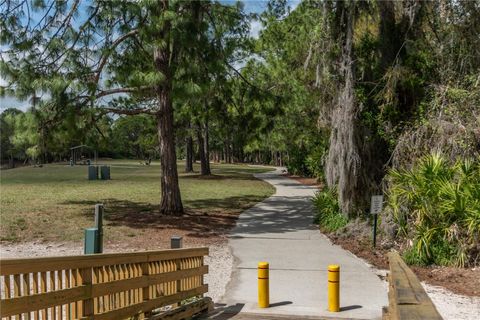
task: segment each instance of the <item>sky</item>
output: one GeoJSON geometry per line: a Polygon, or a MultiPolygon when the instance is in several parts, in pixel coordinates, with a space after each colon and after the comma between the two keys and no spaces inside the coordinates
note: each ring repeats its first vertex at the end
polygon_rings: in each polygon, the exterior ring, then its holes
{"type": "MultiPolygon", "coordinates": [[[[13,97],[0,97],[0,113],[9,108],[17,108],[21,110],[25,111],[30,105],[29,101],[21,101],[13,97]]],[[[255,13],[259,14],[266,10],[268,0],[243,0],[245,12],[250,13],[255,13]]],[[[262,28],[261,22],[257,21],[251,21],[251,28],[250,32],[251,36],[257,38],[262,28]]],[[[292,11],[299,4],[301,0],[288,0],[287,2],[292,11]]],[[[0,86],[3,86],[7,84],[5,80],[0,76],[0,86]]],[[[235,3],[237,0],[224,0],[223,3],[235,3]]]]}

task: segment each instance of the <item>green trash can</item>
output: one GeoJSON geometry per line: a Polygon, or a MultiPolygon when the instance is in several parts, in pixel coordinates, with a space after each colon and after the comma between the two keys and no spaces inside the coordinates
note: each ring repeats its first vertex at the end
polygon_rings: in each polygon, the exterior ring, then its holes
{"type": "Polygon", "coordinates": [[[91,180],[97,180],[98,178],[98,167],[94,166],[88,166],[88,179],[91,180]]]}
{"type": "Polygon", "coordinates": [[[101,253],[100,234],[98,228],[86,228],[85,231],[84,250],[84,254],[92,254],[101,253]]]}
{"type": "Polygon", "coordinates": [[[102,180],[110,180],[110,166],[101,166],[100,169],[100,176],[102,180]]]}

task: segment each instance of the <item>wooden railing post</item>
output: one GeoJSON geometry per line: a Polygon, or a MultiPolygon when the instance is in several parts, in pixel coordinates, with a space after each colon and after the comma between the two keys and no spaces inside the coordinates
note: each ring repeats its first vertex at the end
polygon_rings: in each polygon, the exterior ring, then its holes
{"type": "Polygon", "coordinates": [[[82,317],[87,317],[87,318],[94,315],[94,301],[91,293],[92,281],[92,268],[90,267],[86,267],[88,268],[84,268],[80,269],[80,283],[79,285],[87,286],[88,287],[87,292],[89,292],[89,298],[83,300],[82,307],[82,317]]]}
{"type": "MultiPolygon", "coordinates": [[[[148,285],[145,287],[143,287],[142,292],[143,301],[146,301],[151,299],[151,293],[150,286],[148,285]]],[[[150,264],[147,262],[141,264],[142,272],[142,276],[146,276],[150,275],[150,264]]],[[[151,316],[151,312],[144,312],[143,315],[143,317],[147,318],[151,316]]]]}
{"type": "MultiPolygon", "coordinates": [[[[183,238],[179,236],[174,236],[172,237],[171,238],[171,249],[181,249],[183,246],[183,238]]],[[[180,279],[176,281],[176,292],[174,293],[178,293],[182,291],[181,282],[182,282],[180,279]]],[[[181,263],[181,259],[176,259],[175,262],[176,267],[176,271],[180,271],[182,268],[181,263]]],[[[175,306],[178,306],[178,304],[175,304],[175,306]]]]}

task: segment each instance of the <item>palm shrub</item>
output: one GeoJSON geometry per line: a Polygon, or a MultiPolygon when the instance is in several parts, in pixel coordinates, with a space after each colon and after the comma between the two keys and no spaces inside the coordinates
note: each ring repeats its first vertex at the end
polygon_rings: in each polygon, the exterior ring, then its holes
{"type": "Polygon", "coordinates": [[[417,165],[410,169],[391,170],[388,175],[390,187],[388,193],[388,205],[403,235],[413,240],[413,246],[406,252],[405,257],[408,262],[422,264],[453,265],[463,267],[470,264],[477,264],[480,257],[479,252],[480,220],[480,161],[459,160],[451,166],[441,154],[432,154],[421,159],[417,165]]]}
{"type": "Polygon", "coordinates": [[[348,220],[345,215],[342,214],[339,206],[337,193],[335,188],[330,188],[326,187],[316,193],[312,201],[316,210],[314,218],[314,223],[319,224],[320,228],[324,231],[331,232],[335,231],[347,225],[348,220]]]}

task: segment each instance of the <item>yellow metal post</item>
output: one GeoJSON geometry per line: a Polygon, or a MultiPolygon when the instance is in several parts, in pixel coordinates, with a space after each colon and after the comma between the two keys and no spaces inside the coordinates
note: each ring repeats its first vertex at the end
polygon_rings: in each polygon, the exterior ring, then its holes
{"type": "Polygon", "coordinates": [[[340,291],[339,287],[340,275],[340,265],[329,265],[328,268],[328,310],[331,312],[339,312],[340,308],[340,295],[339,297],[340,291]]]}
{"type": "Polygon", "coordinates": [[[269,306],[269,266],[268,262],[259,262],[258,265],[258,306],[261,308],[268,308],[269,306]]]}

